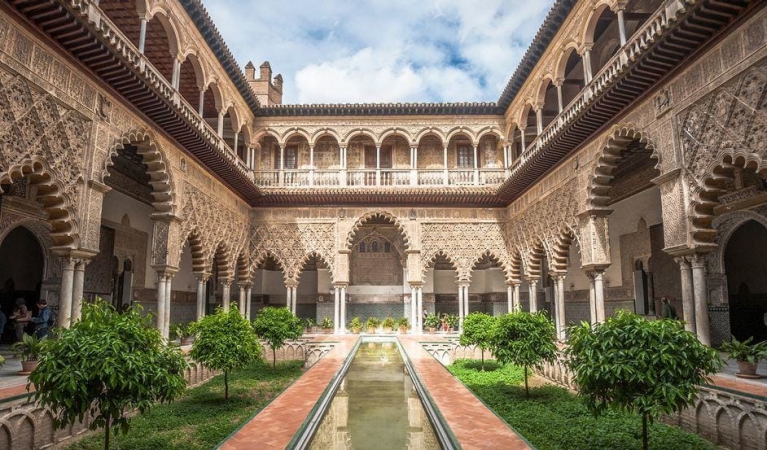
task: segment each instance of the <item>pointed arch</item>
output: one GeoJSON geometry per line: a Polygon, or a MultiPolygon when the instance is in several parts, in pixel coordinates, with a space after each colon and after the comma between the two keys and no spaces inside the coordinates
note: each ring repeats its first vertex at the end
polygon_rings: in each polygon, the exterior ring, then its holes
{"type": "Polygon", "coordinates": [[[457,281],[459,278],[459,266],[456,260],[452,257],[446,252],[441,249],[432,254],[427,256],[423,261],[421,269],[421,280],[425,282],[427,270],[434,267],[437,259],[441,257],[450,263],[455,273],[456,279],[457,281]]]}
{"type": "Polygon", "coordinates": [[[176,213],[176,204],[175,191],[172,170],[163,150],[152,132],[147,130],[132,130],[124,134],[116,140],[115,144],[108,150],[106,159],[103,165],[100,180],[102,184],[109,175],[108,167],[114,164],[113,158],[128,145],[133,145],[137,147],[137,152],[142,158],[142,163],[147,166],[147,173],[150,178],[149,183],[152,188],[153,206],[156,212],[174,214],[176,213]]]}
{"type": "Polygon", "coordinates": [[[347,236],[346,243],[346,249],[351,251],[355,238],[361,227],[374,218],[382,218],[387,220],[391,223],[394,224],[399,231],[402,237],[405,249],[409,249],[410,245],[410,238],[404,226],[396,216],[386,211],[381,210],[369,212],[358,218],[347,236]]]}
{"type": "Polygon", "coordinates": [[[468,277],[470,280],[473,273],[475,271],[474,267],[486,257],[497,264],[497,267],[501,269],[504,275],[504,279],[508,280],[510,275],[510,265],[508,261],[501,255],[497,252],[489,249],[486,249],[473,260],[472,260],[470,265],[468,269],[468,277]]]}

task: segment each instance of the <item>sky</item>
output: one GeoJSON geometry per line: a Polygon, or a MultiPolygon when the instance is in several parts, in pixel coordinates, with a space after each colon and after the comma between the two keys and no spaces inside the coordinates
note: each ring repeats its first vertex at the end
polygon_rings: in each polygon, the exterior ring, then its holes
{"type": "Polygon", "coordinates": [[[551,6],[554,0],[219,0],[203,0],[207,10],[241,67],[251,60],[257,68],[264,61],[269,61],[274,75],[282,74],[284,81],[283,104],[390,102],[430,102],[497,101],[551,6]]]}

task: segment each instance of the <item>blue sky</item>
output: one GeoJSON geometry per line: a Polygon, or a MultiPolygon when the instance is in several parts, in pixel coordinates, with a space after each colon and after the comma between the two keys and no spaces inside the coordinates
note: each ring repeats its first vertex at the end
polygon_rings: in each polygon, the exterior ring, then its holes
{"type": "Polygon", "coordinates": [[[241,67],[251,60],[257,66],[268,59],[275,74],[281,73],[284,79],[284,103],[429,102],[496,101],[549,10],[554,0],[281,0],[203,0],[206,7],[241,67]]]}

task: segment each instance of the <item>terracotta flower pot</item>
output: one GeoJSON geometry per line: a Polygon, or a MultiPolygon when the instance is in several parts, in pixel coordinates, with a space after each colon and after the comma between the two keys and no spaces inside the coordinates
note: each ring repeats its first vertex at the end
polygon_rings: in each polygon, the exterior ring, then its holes
{"type": "Polygon", "coordinates": [[[760,375],[756,374],[758,363],[753,363],[746,361],[737,361],[738,365],[739,371],[736,376],[744,378],[760,378],[760,375]]]}
{"type": "Polygon", "coordinates": [[[27,375],[31,373],[38,365],[40,361],[34,360],[32,361],[22,361],[21,363],[22,367],[22,371],[19,372],[19,375],[27,375]]]}

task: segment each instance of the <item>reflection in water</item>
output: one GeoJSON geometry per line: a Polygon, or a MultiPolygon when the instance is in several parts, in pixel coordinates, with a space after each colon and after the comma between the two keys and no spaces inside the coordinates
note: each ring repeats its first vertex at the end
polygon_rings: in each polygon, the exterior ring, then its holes
{"type": "Polygon", "coordinates": [[[310,445],[311,450],[372,449],[392,450],[397,449],[440,449],[439,445],[409,376],[397,347],[392,343],[371,342],[360,346],[341,384],[310,445]]]}

